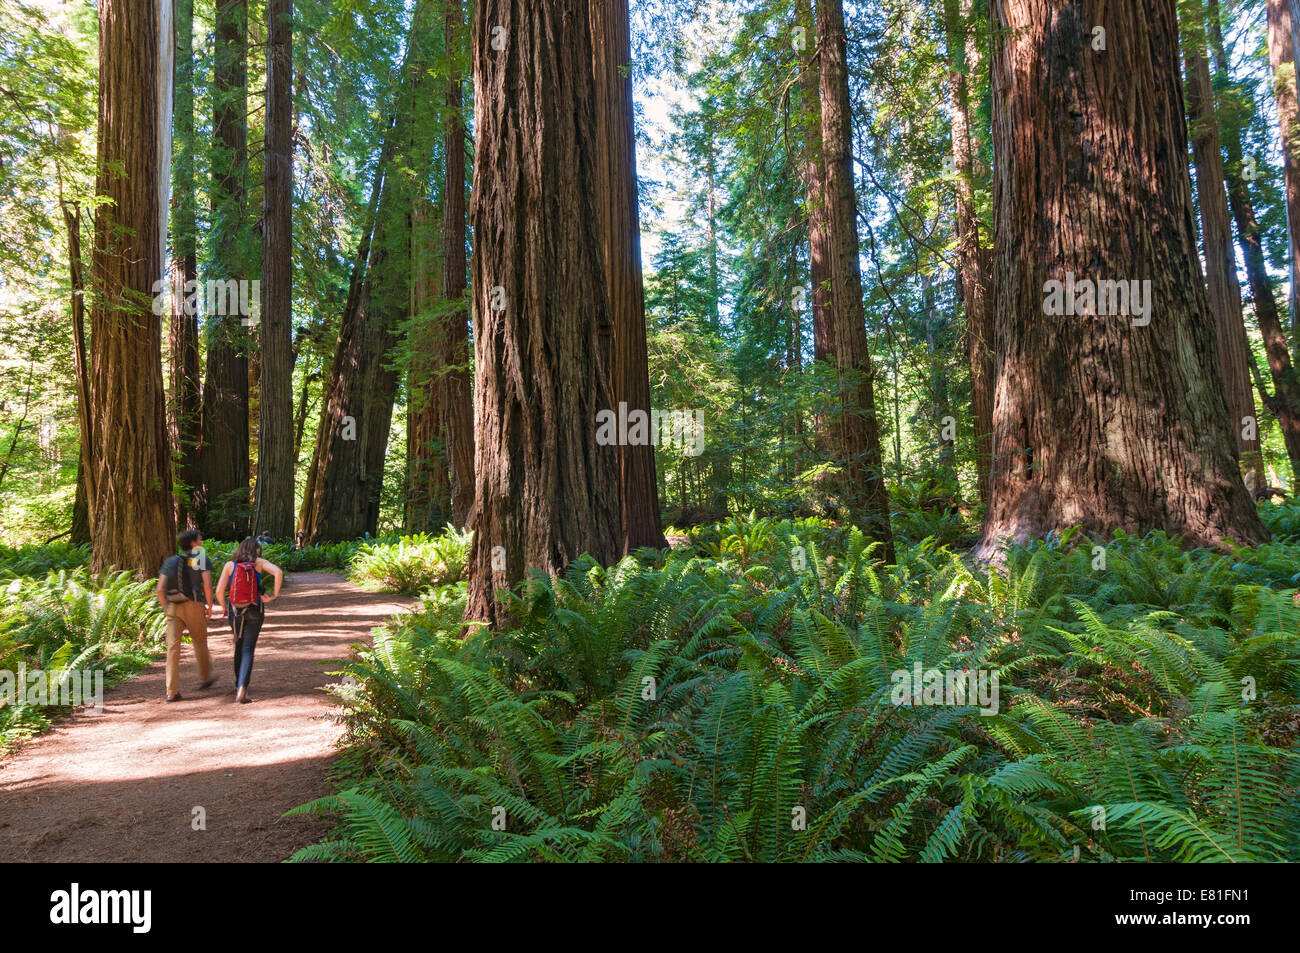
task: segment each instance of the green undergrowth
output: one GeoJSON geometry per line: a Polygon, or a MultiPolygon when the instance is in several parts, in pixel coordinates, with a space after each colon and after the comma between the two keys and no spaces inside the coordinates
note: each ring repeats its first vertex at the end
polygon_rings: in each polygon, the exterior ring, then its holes
{"type": "Polygon", "coordinates": [[[126,679],[148,665],[164,644],[165,618],[155,598],[153,582],[136,582],[126,573],[91,574],[84,569],[62,569],[37,577],[15,577],[0,581],[0,672],[10,675],[0,693],[0,754],[20,741],[46,730],[58,715],[70,709],[56,704],[39,704],[39,696],[16,690],[19,673],[43,673],[49,702],[55,686],[69,682],[75,672],[102,671],[104,688],[126,679]]]}
{"type": "Polygon", "coordinates": [[[394,620],[342,670],[347,732],[339,793],[296,809],[334,817],[333,835],[296,855],[297,860],[931,861],[1227,861],[1299,859],[1300,609],[1295,600],[1300,546],[1277,542],[1227,555],[1185,550],[1162,534],[1110,539],[1101,551],[1075,533],[1009,552],[1004,566],[985,572],[933,540],[901,547],[897,565],[883,567],[861,533],[821,521],[748,519],[689,530],[689,543],[670,553],[643,552],[607,569],[582,560],[557,581],[534,576],[510,598],[518,623],[508,632],[462,632],[464,582],[430,591],[417,611],[394,620]],[[971,698],[911,697],[899,673],[983,673],[999,687],[995,713],[983,713],[971,698]]]}

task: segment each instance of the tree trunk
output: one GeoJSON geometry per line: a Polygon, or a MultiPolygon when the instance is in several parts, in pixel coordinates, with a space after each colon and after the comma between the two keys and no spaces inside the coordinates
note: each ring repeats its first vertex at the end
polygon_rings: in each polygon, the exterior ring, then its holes
{"type": "MultiPolygon", "coordinates": [[[[1274,387],[1274,396],[1261,395],[1266,405],[1279,421],[1292,471],[1292,490],[1300,486],[1300,381],[1297,377],[1266,265],[1261,233],[1247,183],[1242,173],[1243,155],[1240,129],[1228,118],[1219,127],[1227,160],[1225,171],[1229,204],[1236,227],[1256,316],[1264,343],[1274,387]]],[[[1217,0],[1210,0],[1206,14],[1207,32],[1217,71],[1226,84],[1233,82],[1220,28],[1217,0]]]]}
{"type": "Polygon", "coordinates": [[[497,593],[521,581],[529,568],[556,575],[584,552],[606,565],[618,558],[621,520],[615,447],[596,442],[596,414],[612,404],[603,348],[610,331],[598,213],[590,184],[598,174],[590,25],[587,0],[483,0],[475,6],[473,38],[476,117],[475,156],[493,158],[475,163],[472,208],[476,435],[476,487],[467,617],[497,627],[510,621],[497,593]]]}
{"type": "MultiPolygon", "coordinates": [[[[203,392],[200,461],[204,484],[201,502],[201,527],[207,537],[230,540],[242,538],[249,532],[249,476],[250,470],[248,332],[238,308],[225,307],[226,314],[206,314],[207,357],[206,378],[203,392]]],[[[246,236],[247,104],[247,0],[218,0],[215,34],[214,73],[214,139],[212,153],[213,277],[219,281],[250,281],[246,236]]]]}
{"type": "Polygon", "coordinates": [[[469,331],[469,309],[466,294],[468,265],[466,251],[467,210],[465,201],[466,137],[463,110],[461,57],[465,50],[465,24],[460,0],[448,0],[444,18],[445,49],[449,64],[444,100],[446,108],[444,149],[445,167],[443,198],[443,293],[447,302],[442,339],[442,371],[439,378],[439,408],[451,502],[450,517],[459,529],[468,525],[474,501],[475,483],[474,472],[473,385],[469,331]]]}
{"type": "Polygon", "coordinates": [[[951,125],[956,201],[955,217],[957,278],[967,322],[966,351],[970,369],[975,439],[975,449],[978,489],[981,501],[987,504],[990,496],[989,473],[992,448],[992,420],[995,373],[993,340],[994,324],[988,287],[991,265],[990,251],[977,210],[976,193],[986,187],[990,173],[981,153],[980,132],[971,103],[971,89],[982,69],[979,35],[972,12],[973,0],[946,0],[950,70],[951,125]]]}
{"type": "Polygon", "coordinates": [[[194,495],[202,480],[198,458],[200,434],[201,395],[197,316],[193,307],[186,307],[187,296],[197,278],[197,250],[194,159],[195,137],[193,33],[193,0],[177,0],[178,11],[174,125],[176,150],[173,174],[174,193],[172,211],[171,306],[168,325],[168,347],[170,387],[169,424],[178,525],[190,524],[194,495]]]}
{"type": "Polygon", "coordinates": [[[1240,476],[1217,363],[1214,324],[1196,251],[1174,0],[1066,3],[1061,0],[1008,0],[995,8],[994,31],[1000,38],[992,63],[994,102],[994,313],[999,315],[991,501],[975,556],[990,559],[1006,541],[1025,542],[1077,524],[1093,534],[1165,530],[1192,545],[1255,544],[1267,537],[1240,476]],[[1105,310],[1078,288],[1062,289],[1077,276],[1078,281],[1139,281],[1128,302],[1108,290],[1105,310]],[[1092,49],[1095,25],[1105,25],[1106,50],[1092,49]],[[1142,222],[1140,231],[1116,224],[1142,222]]]}
{"type": "Polygon", "coordinates": [[[442,271],[437,251],[440,237],[434,227],[435,211],[425,196],[416,196],[412,214],[412,273],[407,378],[407,425],[406,498],[404,510],[404,527],[408,534],[436,531],[452,519],[451,494],[445,450],[441,396],[441,339],[446,330],[440,317],[432,313],[439,296],[439,281],[442,271]]]}
{"type": "Polygon", "coordinates": [[[150,303],[163,272],[162,258],[165,179],[163,142],[170,151],[171,0],[99,0],[99,92],[96,195],[102,199],[96,210],[92,271],[90,419],[93,572],[115,566],[145,576],[155,573],[166,555],[174,551],[174,519],[161,362],[161,319],[150,303]]]}
{"type": "MultiPolygon", "coordinates": [[[[813,336],[813,361],[835,363],[831,316],[832,308],[829,276],[830,236],[828,231],[824,157],[822,148],[820,82],[816,40],[816,23],[811,0],[800,0],[799,16],[809,50],[808,61],[802,66],[801,85],[803,128],[802,170],[805,202],[808,218],[812,324],[813,336]]],[[[813,420],[814,444],[820,457],[830,457],[834,451],[830,422],[825,413],[817,413],[813,420]]]]}
{"type": "Polygon", "coordinates": [[[1267,37],[1269,57],[1274,79],[1273,86],[1284,161],[1284,174],[1290,257],[1290,308],[1293,337],[1300,326],[1300,114],[1298,110],[1290,0],[1267,0],[1267,37]]]}
{"type": "Polygon", "coordinates": [[[833,348],[838,380],[837,406],[834,415],[835,450],[842,470],[843,494],[851,521],[861,524],[869,537],[885,544],[884,555],[891,562],[893,557],[888,503],[883,476],[878,424],[875,412],[872,362],[865,331],[857,229],[857,208],[852,165],[852,118],[849,98],[845,25],[841,0],[820,0],[817,5],[817,35],[820,60],[821,135],[824,160],[831,299],[833,348]]]}
{"type": "Polygon", "coordinates": [[[1203,33],[1194,24],[1189,28],[1184,53],[1187,78],[1187,103],[1199,195],[1210,309],[1215,321],[1218,364],[1224,383],[1229,419],[1248,488],[1253,490],[1266,485],[1251,374],[1252,359],[1245,329],[1230,220],[1225,191],[1224,170],[1214,103],[1214,95],[1203,33]]]}
{"type": "Polygon", "coordinates": [[[259,420],[257,485],[254,527],[280,540],[292,537],[294,526],[294,482],[295,470],[292,381],[293,369],[291,290],[293,166],[292,147],[292,0],[268,0],[267,84],[264,159],[264,189],[261,323],[259,329],[262,355],[258,409],[259,420]]]}
{"type": "MultiPolygon", "coordinates": [[[[628,412],[638,409],[649,415],[650,405],[634,131],[628,0],[590,0],[597,143],[609,144],[600,154],[594,186],[600,221],[612,335],[609,363],[614,414],[625,404],[628,412]]],[[[623,551],[628,554],[642,547],[665,548],[658,497],[654,445],[648,444],[620,444],[618,452],[623,551]]]]}
{"type": "Polygon", "coordinates": [[[412,180],[427,171],[428,155],[416,156],[414,114],[427,95],[425,84],[429,76],[426,20],[430,5],[424,2],[415,10],[407,62],[401,67],[402,84],[395,102],[390,131],[381,152],[371,199],[371,227],[359,246],[330,375],[325,383],[315,450],[306,481],[299,525],[311,542],[348,540],[377,532],[387,446],[398,379],[391,357],[402,323],[410,309],[412,180]]]}

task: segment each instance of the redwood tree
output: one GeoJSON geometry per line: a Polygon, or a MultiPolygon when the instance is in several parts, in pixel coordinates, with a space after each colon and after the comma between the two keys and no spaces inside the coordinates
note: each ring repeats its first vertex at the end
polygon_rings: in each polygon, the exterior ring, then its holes
{"type": "MultiPolygon", "coordinates": [[[[206,378],[203,391],[200,463],[203,479],[201,524],[205,534],[218,539],[235,539],[248,533],[248,498],[250,468],[248,334],[241,314],[207,314],[206,327],[206,378]]],[[[247,0],[217,0],[214,56],[212,174],[212,277],[222,281],[249,280],[246,210],[247,194],[247,0]]]]}
{"type": "MultiPolygon", "coordinates": [[[[650,397],[640,245],[640,228],[632,97],[629,10],[627,0],[590,0],[597,143],[603,144],[592,185],[600,218],[609,313],[612,324],[609,363],[614,413],[620,405],[650,413],[650,397]]],[[[654,445],[619,445],[618,460],[622,516],[622,543],[625,554],[642,547],[665,548],[657,491],[654,445]]]]}
{"type": "Polygon", "coordinates": [[[889,507],[884,483],[878,425],[875,413],[873,371],[866,336],[857,229],[857,207],[852,160],[852,118],[848,86],[847,47],[842,0],[817,0],[817,37],[820,71],[821,148],[823,161],[828,260],[827,275],[831,304],[829,328],[838,382],[837,404],[832,421],[836,458],[841,468],[842,492],[851,519],[861,525],[872,538],[885,543],[885,558],[892,559],[889,507]]]}
{"type": "Polygon", "coordinates": [[[266,99],[262,268],[261,359],[258,411],[258,460],[254,528],[280,539],[292,536],[294,524],[294,485],[295,469],[292,379],[293,369],[291,290],[293,165],[292,154],[292,0],[267,0],[266,99]]]}
{"type": "Polygon", "coordinates": [[[1266,484],[1251,376],[1252,359],[1246,334],[1225,188],[1224,169],[1204,32],[1196,22],[1188,25],[1184,42],[1188,110],[1197,180],[1209,301],[1215,325],[1218,365],[1224,381],[1229,420],[1243,468],[1249,482],[1257,489],[1266,484]]]}
{"type": "Polygon", "coordinates": [[[99,0],[99,91],[95,231],[91,276],[90,425],[90,518],[94,572],[112,566],[147,575],[155,573],[166,555],[174,551],[174,519],[162,373],[160,308],[153,307],[154,285],[161,277],[165,199],[165,158],[170,149],[171,0],[99,0]]]}
{"type": "Polygon", "coordinates": [[[471,218],[475,240],[472,274],[475,355],[476,483],[467,618],[498,626],[509,620],[496,595],[534,569],[555,575],[584,552],[605,564],[614,561],[621,550],[616,448],[596,444],[596,414],[612,402],[603,349],[610,330],[598,212],[590,186],[602,144],[596,140],[590,23],[587,0],[484,0],[475,5],[473,35],[476,144],[471,218]]]}
{"type": "Polygon", "coordinates": [[[1008,0],[994,7],[997,42],[993,56],[995,241],[993,287],[998,367],[994,414],[994,453],[991,500],[976,555],[989,558],[1007,540],[1026,541],[1075,524],[1097,534],[1163,529],[1197,545],[1254,544],[1267,538],[1239,472],[1217,361],[1214,324],[1196,251],[1174,0],[1068,3],[1061,0],[1008,0]],[[1067,281],[1070,275],[1082,280],[1150,281],[1144,316],[1108,316],[1090,314],[1050,315],[1049,281],[1067,281]],[[1104,50],[1094,49],[1097,26],[1104,28],[1104,50]]]}
{"type": "Polygon", "coordinates": [[[989,500],[989,471],[992,443],[993,388],[995,377],[993,341],[993,316],[988,286],[991,261],[988,238],[976,207],[976,191],[985,187],[990,173],[983,156],[978,111],[972,103],[972,88],[981,70],[982,54],[972,0],[946,0],[947,31],[951,98],[951,130],[956,202],[955,217],[957,276],[967,324],[967,357],[970,369],[975,438],[978,491],[983,502],[989,500]]]}

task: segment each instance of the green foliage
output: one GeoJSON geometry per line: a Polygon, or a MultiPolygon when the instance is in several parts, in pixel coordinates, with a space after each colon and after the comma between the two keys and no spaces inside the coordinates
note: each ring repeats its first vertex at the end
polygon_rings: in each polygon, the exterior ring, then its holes
{"type": "Polygon", "coordinates": [[[42,575],[52,570],[71,569],[88,565],[91,553],[89,544],[75,545],[64,542],[14,547],[0,545],[0,579],[10,575],[25,576],[42,575]]]}
{"type": "Polygon", "coordinates": [[[459,531],[449,523],[443,533],[437,536],[422,534],[400,538],[394,542],[379,541],[365,544],[358,549],[350,569],[351,579],[366,588],[378,591],[414,594],[459,580],[463,577],[467,564],[472,533],[459,531]]]}
{"type": "Polygon", "coordinates": [[[1105,545],[1106,567],[1071,534],[1010,553],[1002,568],[976,570],[933,541],[903,550],[898,566],[883,567],[859,532],[814,521],[750,520],[691,530],[691,546],[660,556],[629,557],[608,570],[581,560],[560,580],[534,576],[510,596],[518,625],[508,632],[463,631],[464,584],[435,590],[345,666],[348,737],[343,791],[302,808],[338,818],[335,835],[297,860],[829,860],[924,861],[1125,860],[1195,861],[1300,859],[1295,820],[1300,771],[1294,752],[1300,684],[1300,615],[1289,580],[1259,562],[1182,549],[1164,536],[1118,537],[1105,545]],[[915,666],[947,672],[978,670],[999,676],[997,713],[984,715],[973,703],[899,705],[897,679],[915,666]]]}
{"type": "MultiPolygon", "coordinates": [[[[53,571],[42,577],[14,577],[0,589],[0,671],[16,674],[23,665],[30,672],[41,670],[54,682],[72,671],[103,670],[105,685],[120,681],[144,667],[161,645],[166,621],[154,595],[152,582],[135,582],[126,572],[92,575],[83,569],[53,571]]],[[[47,728],[58,710],[52,706],[6,704],[0,698],[0,750],[47,728]]]]}

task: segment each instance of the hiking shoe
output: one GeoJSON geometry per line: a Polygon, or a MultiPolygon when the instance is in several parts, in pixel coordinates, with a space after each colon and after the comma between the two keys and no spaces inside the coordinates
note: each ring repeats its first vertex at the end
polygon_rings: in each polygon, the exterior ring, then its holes
{"type": "Polygon", "coordinates": [[[170,703],[182,700],[182,696],[178,693],[178,694],[170,696],[166,696],[165,700],[170,703]]]}
{"type": "Polygon", "coordinates": [[[209,688],[218,681],[218,676],[214,676],[201,683],[198,687],[199,690],[203,690],[209,688]]]}

